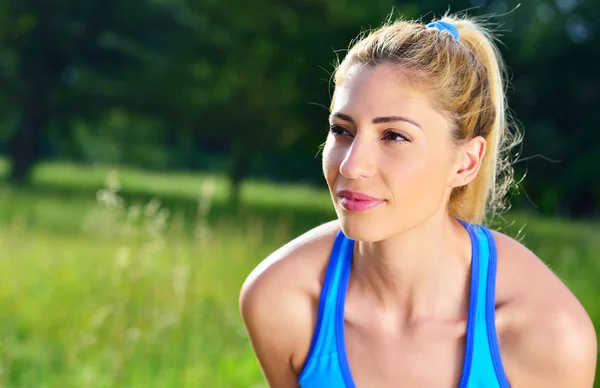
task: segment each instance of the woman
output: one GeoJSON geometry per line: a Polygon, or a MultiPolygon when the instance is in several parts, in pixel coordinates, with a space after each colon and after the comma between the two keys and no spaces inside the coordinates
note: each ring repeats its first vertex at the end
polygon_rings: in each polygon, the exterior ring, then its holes
{"type": "Polygon", "coordinates": [[[329,132],[323,152],[323,169],[338,219],[319,226],[283,246],[262,262],[248,277],[241,290],[240,309],[251,343],[271,387],[367,387],[545,387],[577,388],[592,387],[596,361],[596,335],[588,315],[572,293],[531,251],[507,236],[481,225],[500,206],[512,176],[505,152],[512,142],[507,126],[502,61],[488,31],[472,19],[448,15],[428,25],[398,20],[366,35],[354,45],[336,71],[329,132]]]}

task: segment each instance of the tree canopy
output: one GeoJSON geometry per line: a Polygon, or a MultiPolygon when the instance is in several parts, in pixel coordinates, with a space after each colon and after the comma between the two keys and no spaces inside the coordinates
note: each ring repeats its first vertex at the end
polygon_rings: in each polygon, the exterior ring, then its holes
{"type": "MultiPolygon", "coordinates": [[[[328,108],[332,87],[330,78],[336,58],[342,58],[349,44],[362,30],[379,26],[391,12],[412,19],[422,17],[427,21],[446,12],[448,4],[440,1],[396,2],[389,0],[295,0],[220,1],[210,0],[109,0],[67,1],[24,0],[0,3],[0,149],[11,162],[10,179],[25,182],[37,162],[44,159],[69,159],[84,163],[123,163],[163,169],[195,169],[224,171],[232,178],[234,198],[242,180],[248,176],[323,183],[317,154],[326,134],[328,108]]],[[[595,130],[600,120],[597,107],[600,82],[595,66],[600,57],[595,16],[600,10],[600,2],[534,0],[517,6],[508,0],[473,0],[453,2],[453,11],[468,9],[470,14],[497,14],[490,21],[499,25],[501,48],[510,69],[509,105],[526,135],[521,156],[516,166],[518,178],[525,175],[524,192],[513,199],[516,206],[535,206],[546,212],[588,217],[600,212],[600,132],[595,130]]]]}

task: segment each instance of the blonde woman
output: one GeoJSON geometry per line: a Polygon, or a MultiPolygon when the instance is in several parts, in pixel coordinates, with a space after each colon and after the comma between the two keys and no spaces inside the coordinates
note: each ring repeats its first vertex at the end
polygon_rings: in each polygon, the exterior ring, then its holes
{"type": "Polygon", "coordinates": [[[489,31],[473,19],[448,15],[428,25],[402,20],[389,23],[357,40],[336,70],[328,136],[323,151],[323,169],[338,219],[314,228],[274,252],[249,275],[241,290],[240,309],[254,350],[270,387],[334,388],[423,387],[496,388],[500,387],[587,388],[593,386],[597,349],[595,331],[586,311],[562,282],[534,254],[512,238],[483,226],[484,222],[500,205],[513,176],[504,151],[513,139],[507,123],[502,62],[489,31]]]}

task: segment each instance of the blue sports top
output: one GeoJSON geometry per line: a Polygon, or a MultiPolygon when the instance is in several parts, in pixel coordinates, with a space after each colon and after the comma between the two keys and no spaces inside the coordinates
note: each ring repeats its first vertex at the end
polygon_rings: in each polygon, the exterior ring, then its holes
{"type": "MultiPolygon", "coordinates": [[[[493,236],[486,227],[460,221],[470,235],[472,250],[470,292],[466,336],[466,351],[459,388],[508,388],[509,384],[503,368],[499,350],[495,324],[496,245],[493,236]]],[[[303,369],[298,379],[301,388],[355,388],[346,353],[344,327],[344,313],[345,301],[353,255],[354,241],[346,237],[340,230],[334,243],[321,293],[316,326],[309,352],[303,369]]]]}

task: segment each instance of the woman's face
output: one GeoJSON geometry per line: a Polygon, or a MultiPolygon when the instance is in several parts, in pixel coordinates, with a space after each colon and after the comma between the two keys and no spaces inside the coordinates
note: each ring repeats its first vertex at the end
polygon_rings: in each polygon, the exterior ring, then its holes
{"type": "Polygon", "coordinates": [[[375,67],[354,67],[341,85],[337,89],[330,119],[331,128],[323,152],[323,170],[342,229],[350,238],[361,241],[379,241],[419,225],[438,212],[445,211],[451,189],[457,185],[457,153],[450,136],[450,128],[448,120],[431,107],[426,95],[403,80],[398,70],[390,65],[379,65],[375,67]]]}

